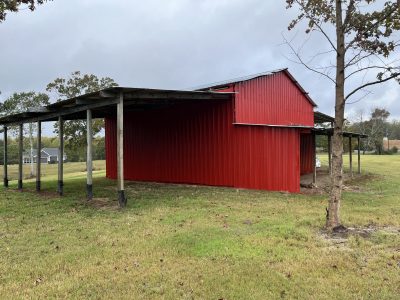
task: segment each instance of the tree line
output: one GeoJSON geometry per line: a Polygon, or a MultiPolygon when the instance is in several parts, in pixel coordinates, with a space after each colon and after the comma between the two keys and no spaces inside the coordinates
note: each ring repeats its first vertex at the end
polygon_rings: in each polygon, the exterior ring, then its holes
{"type": "Polygon", "coordinates": [[[363,152],[372,151],[376,154],[380,155],[385,154],[392,154],[397,153],[399,149],[395,146],[385,150],[384,147],[384,138],[391,140],[400,140],[400,120],[393,120],[389,121],[390,112],[383,108],[375,108],[371,111],[369,116],[366,116],[362,110],[357,113],[354,119],[346,124],[346,130],[353,132],[358,132],[367,135],[368,137],[362,140],[361,145],[360,145],[363,152]]]}
{"type": "MultiPolygon", "coordinates": [[[[18,138],[14,137],[10,137],[8,140],[8,164],[17,164],[19,161],[18,155],[19,153],[19,147],[18,138]]],[[[105,137],[96,137],[93,141],[93,160],[105,160],[105,137]]],[[[66,150],[67,161],[76,162],[84,162],[86,159],[86,153],[85,149],[70,149],[66,150]]],[[[42,148],[58,148],[58,139],[54,137],[42,137],[42,148]]],[[[0,165],[4,165],[4,142],[1,138],[0,143],[0,165]]],[[[26,149],[30,149],[30,144],[28,139],[24,139],[24,148],[26,153],[26,149]]],[[[34,137],[33,141],[35,145],[37,140],[34,137]]],[[[36,152],[33,154],[36,155],[36,152]]]]}
{"type": "MultiPolygon", "coordinates": [[[[48,84],[45,92],[38,92],[30,91],[16,92],[5,99],[0,105],[0,116],[10,115],[30,110],[63,100],[76,97],[80,95],[97,91],[107,88],[118,86],[114,80],[108,77],[99,78],[95,75],[91,74],[86,74],[76,71],[66,78],[57,78],[48,84]]],[[[85,161],[86,157],[86,141],[87,137],[86,124],[86,120],[78,120],[76,121],[65,121],[64,128],[65,152],[69,161],[85,161]]],[[[95,147],[94,159],[105,159],[104,138],[99,136],[104,128],[104,119],[97,119],[93,121],[93,135],[95,147]]],[[[36,146],[35,138],[37,130],[36,123],[29,123],[24,125],[24,151],[29,153],[31,158],[35,155],[33,150],[36,146]]],[[[17,162],[18,148],[14,148],[17,141],[18,131],[18,127],[10,127],[9,152],[9,162],[13,163],[17,162]]],[[[50,138],[48,139],[43,139],[43,147],[58,147],[58,140],[50,138]]],[[[58,135],[58,122],[54,124],[54,133],[58,135]]],[[[33,163],[31,169],[32,175],[34,172],[33,163]]]]}

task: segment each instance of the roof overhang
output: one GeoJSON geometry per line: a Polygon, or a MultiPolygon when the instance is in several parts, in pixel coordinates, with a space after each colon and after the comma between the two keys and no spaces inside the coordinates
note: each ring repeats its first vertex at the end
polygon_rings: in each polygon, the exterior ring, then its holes
{"type": "Polygon", "coordinates": [[[200,102],[216,100],[227,100],[231,99],[233,93],[220,93],[209,91],[194,91],[172,90],[148,89],[117,87],[113,87],[90,93],[73,98],[57,102],[53,104],[43,107],[17,114],[5,116],[0,119],[0,125],[9,126],[40,121],[56,121],[61,115],[66,120],[71,120],[86,119],[86,110],[92,110],[93,118],[103,118],[115,114],[116,109],[116,104],[120,102],[120,97],[123,97],[126,110],[145,110],[186,103],[200,102]]]}
{"type": "MultiPolygon", "coordinates": [[[[334,129],[332,128],[314,128],[313,131],[316,135],[320,135],[333,136],[333,133],[334,129]]],[[[357,133],[345,131],[343,133],[344,138],[345,137],[354,137],[359,138],[357,137],[364,138],[368,138],[368,135],[357,133]]]]}
{"type": "Polygon", "coordinates": [[[320,124],[325,123],[333,123],[334,121],[334,117],[332,117],[326,114],[317,111],[315,112],[314,113],[314,123],[320,124]]]}

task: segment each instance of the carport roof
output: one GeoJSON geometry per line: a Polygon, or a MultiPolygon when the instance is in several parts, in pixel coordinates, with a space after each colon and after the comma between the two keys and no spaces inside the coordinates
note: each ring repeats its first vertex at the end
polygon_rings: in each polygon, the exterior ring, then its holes
{"type": "MultiPolygon", "coordinates": [[[[333,136],[333,128],[315,128],[313,129],[312,129],[315,133],[317,135],[322,135],[333,136]]],[[[354,137],[367,138],[368,136],[368,135],[357,133],[345,131],[343,133],[344,138],[345,137],[354,137]]]]}
{"type": "Polygon", "coordinates": [[[149,109],[182,103],[215,100],[222,100],[231,99],[233,93],[223,93],[208,91],[163,90],[159,89],[131,88],[127,87],[112,87],[95,92],[64,100],[42,107],[37,108],[24,112],[0,118],[0,124],[7,126],[40,121],[55,121],[59,116],[63,116],[65,120],[86,119],[86,110],[92,110],[94,118],[102,118],[115,113],[113,109],[109,109],[117,105],[122,94],[124,99],[124,104],[128,109],[137,110],[149,109]]]}

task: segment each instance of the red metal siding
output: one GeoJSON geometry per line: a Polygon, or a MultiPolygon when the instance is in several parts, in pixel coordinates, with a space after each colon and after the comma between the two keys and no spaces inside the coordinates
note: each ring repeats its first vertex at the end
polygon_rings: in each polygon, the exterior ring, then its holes
{"type": "MultiPolygon", "coordinates": [[[[168,182],[175,183],[191,183],[221,186],[233,186],[233,174],[232,119],[231,105],[227,101],[204,104],[200,103],[175,106],[171,108],[126,113],[124,125],[125,129],[124,136],[125,176],[127,180],[168,182]]],[[[107,145],[107,159],[115,159],[116,153],[116,142],[115,138],[116,126],[115,120],[106,119],[106,136],[110,141],[107,145]]],[[[107,166],[107,176],[112,178],[116,176],[115,162],[110,162],[107,166]]]]}
{"type": "Polygon", "coordinates": [[[281,191],[298,192],[300,185],[299,132],[297,129],[283,128],[276,128],[257,126],[235,126],[236,145],[235,150],[235,187],[281,191]]]}
{"type": "Polygon", "coordinates": [[[235,123],[254,124],[279,125],[290,126],[298,125],[305,126],[314,126],[313,106],[302,92],[285,73],[277,73],[277,74],[257,78],[247,81],[240,82],[235,84],[235,92],[237,92],[235,99],[235,123]]]}
{"type": "Polygon", "coordinates": [[[314,146],[314,142],[312,134],[308,133],[310,134],[301,134],[300,143],[300,161],[301,165],[300,169],[301,171],[301,175],[313,173],[314,163],[313,161],[314,157],[314,153],[315,149],[314,146]]]}
{"type": "MultiPolygon", "coordinates": [[[[124,125],[125,129],[124,147],[125,163],[125,179],[130,180],[166,182],[175,183],[189,183],[220,186],[231,186],[245,188],[298,192],[300,184],[300,131],[296,129],[233,125],[233,101],[228,101],[218,102],[195,103],[176,106],[169,108],[136,112],[126,112],[124,125]]],[[[109,117],[106,121],[106,141],[107,177],[116,178],[116,120],[109,117]]]]}

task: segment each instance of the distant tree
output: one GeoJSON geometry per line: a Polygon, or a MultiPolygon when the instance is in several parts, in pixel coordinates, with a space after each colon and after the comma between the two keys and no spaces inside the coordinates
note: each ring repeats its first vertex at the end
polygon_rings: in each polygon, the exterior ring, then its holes
{"type": "Polygon", "coordinates": [[[350,125],[349,131],[354,132],[361,133],[359,134],[367,135],[367,138],[361,140],[361,144],[360,146],[363,152],[364,155],[367,150],[372,150],[369,124],[367,118],[363,109],[357,111],[355,116],[352,120],[351,127],[350,125]]]}
{"type": "Polygon", "coordinates": [[[400,121],[396,120],[393,120],[389,125],[390,131],[389,129],[390,134],[389,135],[389,139],[396,140],[400,140],[400,121]]]}
{"type": "Polygon", "coordinates": [[[0,3],[0,23],[4,21],[6,18],[7,12],[18,12],[20,9],[21,5],[27,5],[27,8],[33,11],[35,10],[37,5],[40,5],[48,1],[53,1],[51,0],[1,0],[0,3]]]}
{"type": "Polygon", "coordinates": [[[400,0],[383,1],[369,0],[286,0],[287,8],[298,7],[299,15],[289,24],[289,30],[294,29],[300,22],[305,21],[307,26],[306,33],[320,33],[329,49],[324,49],[322,43],[310,58],[305,58],[302,52],[305,44],[296,49],[291,42],[287,42],[298,62],[310,70],[326,78],[333,83],[335,98],[335,121],[333,139],[331,189],[327,212],[326,225],[327,229],[332,230],[341,228],[340,215],[340,209],[343,185],[343,140],[344,116],[346,104],[357,93],[375,85],[400,77],[400,69],[397,58],[393,61],[389,61],[390,56],[400,45],[398,36],[396,36],[400,29],[400,0]],[[326,55],[328,63],[324,67],[322,57],[326,55]],[[367,76],[373,72],[375,76],[367,76]]]}
{"type": "Polygon", "coordinates": [[[369,119],[365,118],[363,111],[359,111],[355,121],[351,124],[350,131],[355,131],[367,135],[367,137],[364,141],[362,147],[364,151],[369,150],[374,150],[378,154],[383,154],[383,138],[393,136],[392,131],[394,135],[396,131],[396,121],[391,122],[393,123],[388,122],[388,117],[390,116],[390,112],[383,108],[374,108],[371,112],[369,119]]]}
{"type": "Polygon", "coordinates": [[[387,120],[391,113],[386,110],[381,108],[375,108],[371,113],[371,118],[368,123],[369,131],[369,136],[374,146],[375,150],[378,155],[383,154],[383,139],[386,135],[388,127],[387,120]]]}
{"type": "Polygon", "coordinates": [[[94,152],[93,159],[96,160],[105,160],[105,138],[103,137],[98,137],[94,142],[94,152]]]}
{"type": "MultiPolygon", "coordinates": [[[[82,74],[78,71],[72,73],[69,78],[58,78],[48,84],[46,90],[51,93],[55,93],[58,102],[67,99],[76,97],[80,95],[97,91],[107,88],[118,86],[118,84],[112,79],[108,77],[100,78],[92,74],[82,74]]],[[[86,145],[86,120],[79,120],[77,121],[66,121],[64,127],[64,131],[66,143],[66,149],[74,156],[83,157],[83,151],[86,145]],[[78,156],[77,152],[81,153],[78,156]]],[[[104,127],[104,120],[98,119],[93,121],[93,136],[98,135],[104,127]]],[[[55,127],[55,132],[58,133],[58,125],[56,122],[55,127]]]]}
{"type": "MultiPolygon", "coordinates": [[[[5,115],[14,114],[27,111],[36,108],[44,106],[49,104],[49,96],[43,93],[27,92],[23,92],[21,93],[15,93],[8,98],[4,101],[0,108],[0,115],[5,115]]],[[[30,176],[34,176],[33,154],[34,148],[34,139],[33,134],[36,129],[35,124],[29,122],[28,129],[24,132],[29,135],[30,155],[31,167],[30,176]]],[[[10,131],[16,134],[17,127],[12,127],[10,131]]]]}

